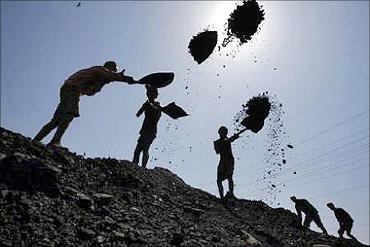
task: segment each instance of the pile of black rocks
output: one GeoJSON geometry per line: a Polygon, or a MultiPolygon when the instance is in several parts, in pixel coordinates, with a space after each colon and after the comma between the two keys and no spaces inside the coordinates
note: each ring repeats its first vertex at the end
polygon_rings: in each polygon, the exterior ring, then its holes
{"type": "Polygon", "coordinates": [[[340,240],[331,236],[326,236],[301,228],[294,214],[284,209],[274,209],[259,201],[250,201],[231,198],[223,203],[214,196],[186,184],[178,177],[165,168],[144,169],[127,161],[105,158],[86,158],[64,149],[47,147],[39,143],[34,143],[28,138],[1,128],[0,135],[0,246],[269,246],[273,247],[284,246],[314,246],[314,244],[326,244],[330,246],[364,246],[349,240],[340,240]]]}

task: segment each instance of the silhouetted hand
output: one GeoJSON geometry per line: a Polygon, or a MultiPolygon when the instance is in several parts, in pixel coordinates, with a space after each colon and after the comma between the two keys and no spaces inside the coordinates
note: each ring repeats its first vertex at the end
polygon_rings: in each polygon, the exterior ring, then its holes
{"type": "Polygon", "coordinates": [[[129,76],[125,76],[125,81],[129,84],[134,84],[137,82],[132,78],[134,77],[129,76]]]}
{"type": "Polygon", "coordinates": [[[121,74],[123,77],[124,75],[125,69],[124,69],[120,72],[118,73],[121,74]]]}

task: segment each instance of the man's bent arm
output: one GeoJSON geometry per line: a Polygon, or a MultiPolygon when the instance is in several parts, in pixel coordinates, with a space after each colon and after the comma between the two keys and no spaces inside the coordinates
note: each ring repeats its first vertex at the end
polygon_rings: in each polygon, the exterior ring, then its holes
{"type": "Polygon", "coordinates": [[[135,82],[133,78],[134,77],[129,76],[125,76],[124,73],[125,70],[122,70],[122,71],[118,73],[109,71],[110,70],[106,70],[107,76],[111,82],[114,81],[119,81],[126,82],[130,84],[133,84],[135,82]]]}
{"type": "Polygon", "coordinates": [[[146,103],[144,103],[138,111],[136,115],[138,117],[140,117],[142,114],[144,112],[146,103]]]}

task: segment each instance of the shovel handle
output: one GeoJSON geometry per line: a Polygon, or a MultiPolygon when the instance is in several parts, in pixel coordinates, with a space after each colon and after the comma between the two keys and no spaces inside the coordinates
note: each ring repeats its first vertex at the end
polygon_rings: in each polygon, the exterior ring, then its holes
{"type": "Polygon", "coordinates": [[[247,130],[249,129],[246,128],[239,131],[240,132],[235,133],[235,135],[239,135],[246,131],[247,130]]]}

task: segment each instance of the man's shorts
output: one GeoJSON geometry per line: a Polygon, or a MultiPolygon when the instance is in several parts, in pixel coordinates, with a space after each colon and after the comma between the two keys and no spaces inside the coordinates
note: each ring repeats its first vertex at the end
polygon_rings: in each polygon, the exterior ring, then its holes
{"type": "Polygon", "coordinates": [[[150,146],[156,137],[155,135],[140,135],[140,136],[137,142],[138,147],[143,150],[145,149],[149,149],[150,146]]]}
{"type": "Polygon", "coordinates": [[[79,91],[77,87],[73,85],[64,84],[61,88],[60,93],[60,102],[54,114],[54,118],[58,119],[64,115],[69,115],[75,117],[79,117],[79,91]]]}
{"type": "Polygon", "coordinates": [[[220,160],[217,171],[217,180],[219,180],[223,181],[223,180],[231,178],[233,174],[234,168],[234,158],[229,158],[225,159],[225,158],[220,160]]]}

